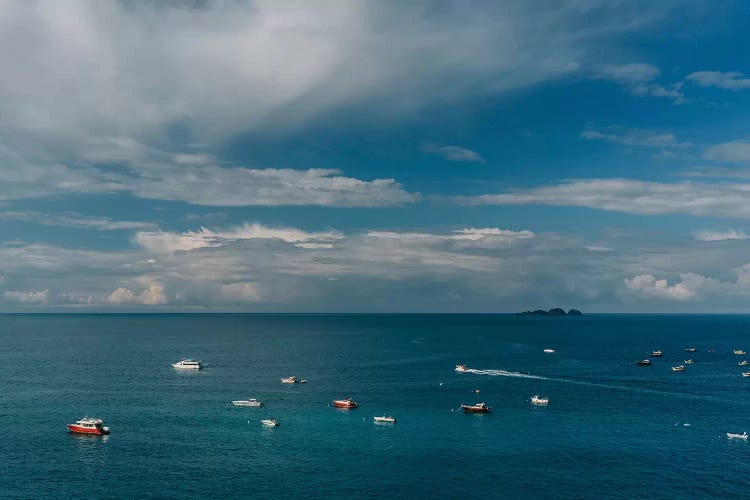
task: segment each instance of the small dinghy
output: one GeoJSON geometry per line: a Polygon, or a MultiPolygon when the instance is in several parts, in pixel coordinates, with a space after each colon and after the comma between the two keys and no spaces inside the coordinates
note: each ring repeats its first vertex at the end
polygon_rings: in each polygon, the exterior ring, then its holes
{"type": "Polygon", "coordinates": [[[279,426],[279,422],[274,418],[270,418],[272,419],[265,419],[261,420],[261,422],[264,426],[269,427],[274,427],[279,426]]]}
{"type": "Polygon", "coordinates": [[[747,432],[743,432],[742,434],[732,433],[726,433],[727,438],[734,439],[738,439],[747,440],[748,436],[747,432]]]}
{"type": "Polygon", "coordinates": [[[396,423],[396,418],[391,416],[375,416],[373,419],[375,423],[396,423]]]}
{"type": "Polygon", "coordinates": [[[540,406],[545,406],[549,404],[549,398],[545,396],[544,396],[535,395],[531,397],[530,402],[535,405],[540,406]]]}

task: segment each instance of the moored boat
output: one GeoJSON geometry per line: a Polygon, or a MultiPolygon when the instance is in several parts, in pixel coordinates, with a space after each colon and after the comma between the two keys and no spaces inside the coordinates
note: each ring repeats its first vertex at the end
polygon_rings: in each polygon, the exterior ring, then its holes
{"type": "Polygon", "coordinates": [[[176,363],[172,364],[173,368],[177,369],[186,370],[199,370],[203,368],[202,362],[191,359],[184,359],[176,363]]]}
{"type": "Polygon", "coordinates": [[[299,378],[295,376],[290,376],[292,377],[282,378],[281,381],[282,383],[291,384],[296,384],[307,383],[307,380],[303,379],[299,379],[299,378]]]}
{"type": "Polygon", "coordinates": [[[744,360],[740,362],[739,361],[738,366],[747,366],[749,364],[747,360],[744,360]]]}
{"type": "Polygon", "coordinates": [[[251,407],[260,407],[264,406],[263,402],[259,401],[254,398],[250,398],[252,399],[244,400],[236,400],[232,401],[232,402],[234,406],[251,407]]]}
{"type": "Polygon", "coordinates": [[[105,435],[110,434],[110,428],[103,425],[103,420],[85,417],[76,422],[75,424],[67,424],[68,430],[74,433],[84,434],[105,435]]]}
{"type": "Polygon", "coordinates": [[[672,367],[672,371],[678,372],[681,371],[686,371],[686,367],[684,365],[680,365],[678,366],[674,366],[672,367]]]}
{"type": "Polygon", "coordinates": [[[750,377],[750,372],[742,372],[742,376],[745,377],[750,377]]]}
{"type": "Polygon", "coordinates": [[[455,371],[461,373],[466,372],[470,369],[465,365],[460,364],[455,366],[455,371]]]}
{"type": "Polygon", "coordinates": [[[492,408],[489,407],[483,402],[472,405],[461,404],[461,409],[466,413],[488,413],[492,412],[492,408]]]}
{"type": "Polygon", "coordinates": [[[535,395],[531,397],[530,402],[535,405],[541,406],[545,406],[549,404],[549,398],[544,396],[535,395]]]}
{"type": "Polygon", "coordinates": [[[351,398],[347,398],[340,400],[334,400],[333,403],[334,407],[344,409],[354,409],[358,408],[358,404],[351,398]]]}
{"type": "Polygon", "coordinates": [[[660,350],[655,350],[657,351],[653,351],[650,355],[652,357],[661,357],[663,356],[663,352],[660,350]]]}
{"type": "Polygon", "coordinates": [[[688,364],[693,364],[696,362],[692,359],[688,359],[683,361],[685,362],[683,363],[688,364]]]}
{"type": "Polygon", "coordinates": [[[727,432],[726,434],[727,438],[741,439],[746,440],[748,439],[748,435],[746,431],[741,434],[735,433],[731,433],[727,432]]]}
{"type": "Polygon", "coordinates": [[[261,422],[264,426],[269,427],[274,427],[279,426],[279,421],[274,418],[270,418],[272,419],[265,419],[261,420],[261,422]]]}
{"type": "Polygon", "coordinates": [[[694,347],[689,347],[691,348],[686,348],[685,351],[688,352],[696,352],[697,349],[694,347]]]}
{"type": "Polygon", "coordinates": [[[652,364],[650,360],[648,359],[644,359],[636,362],[636,365],[641,366],[651,366],[652,364]]]}
{"type": "Polygon", "coordinates": [[[389,416],[375,416],[373,419],[375,423],[396,423],[396,421],[395,417],[389,416]]]}
{"type": "Polygon", "coordinates": [[[743,355],[747,354],[744,350],[740,349],[736,349],[732,352],[736,355],[743,355]]]}
{"type": "Polygon", "coordinates": [[[543,351],[543,352],[548,353],[555,353],[555,350],[551,348],[545,348],[543,351]]]}

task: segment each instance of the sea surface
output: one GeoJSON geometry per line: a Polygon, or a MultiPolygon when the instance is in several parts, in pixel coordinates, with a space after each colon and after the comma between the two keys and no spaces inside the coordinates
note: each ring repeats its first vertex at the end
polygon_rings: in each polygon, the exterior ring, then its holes
{"type": "Polygon", "coordinates": [[[375,498],[725,498],[750,496],[750,442],[728,439],[724,433],[750,431],[750,378],[743,378],[733,348],[750,349],[750,316],[652,315],[588,315],[581,317],[521,317],[510,315],[0,315],[0,498],[375,498]],[[85,416],[102,418],[113,431],[109,437],[81,437],[67,433],[66,424],[85,416]],[[184,356],[203,360],[205,370],[183,374],[169,366],[184,356]],[[458,405],[482,401],[495,408],[490,415],[465,415],[458,405]],[[332,409],[332,399],[352,396],[361,406],[351,411],[332,409]],[[235,408],[230,400],[256,397],[266,403],[264,408],[235,408]],[[658,348],[665,353],[648,368],[633,364],[658,348]],[[396,425],[375,425],[372,416],[386,414],[398,418],[396,425]],[[534,394],[550,396],[549,407],[534,407],[528,400],[534,394]],[[293,375],[310,380],[306,385],[281,385],[280,378],[293,375]],[[278,428],[263,428],[259,419],[273,417],[282,422],[278,428]],[[672,372],[670,367],[695,358],[684,373],[672,372]],[[455,373],[458,362],[478,372],[455,373]]]}

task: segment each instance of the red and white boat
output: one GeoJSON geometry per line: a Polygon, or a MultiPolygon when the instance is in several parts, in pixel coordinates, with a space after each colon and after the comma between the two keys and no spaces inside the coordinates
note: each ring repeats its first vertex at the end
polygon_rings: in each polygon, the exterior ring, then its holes
{"type": "Polygon", "coordinates": [[[458,364],[460,365],[456,365],[455,370],[456,372],[463,373],[468,371],[470,369],[465,365],[458,364]]]}
{"type": "Polygon", "coordinates": [[[96,419],[85,417],[76,422],[75,424],[68,424],[67,426],[70,431],[76,433],[85,434],[106,435],[110,434],[110,428],[103,425],[103,421],[100,419],[96,419]]]}
{"type": "Polygon", "coordinates": [[[463,409],[464,413],[488,413],[492,412],[492,408],[488,407],[483,401],[482,403],[478,403],[474,405],[461,404],[461,408],[463,409]]]}
{"type": "Polygon", "coordinates": [[[358,404],[351,398],[348,398],[340,400],[334,400],[333,403],[334,407],[338,408],[347,409],[353,409],[358,408],[358,404]]]}

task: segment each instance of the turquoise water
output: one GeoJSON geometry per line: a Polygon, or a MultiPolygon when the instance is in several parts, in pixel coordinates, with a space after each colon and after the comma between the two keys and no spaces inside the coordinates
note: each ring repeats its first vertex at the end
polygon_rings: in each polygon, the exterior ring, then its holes
{"type": "Polygon", "coordinates": [[[743,379],[732,348],[750,349],[750,316],[585,316],[577,319],[482,315],[0,315],[0,431],[4,453],[0,454],[0,498],[170,498],[183,496],[281,498],[345,497],[454,498],[465,495],[489,497],[628,498],[741,497],[750,492],[750,443],[727,439],[724,433],[750,431],[750,379],[743,379]],[[64,426],[85,415],[102,418],[113,429],[110,437],[75,437],[64,426]],[[178,373],[169,365],[183,357],[200,358],[207,367],[199,373],[178,373]],[[485,401],[496,410],[490,415],[465,415],[455,410],[460,404],[485,401]],[[530,375],[454,373],[457,362],[476,369],[522,372],[530,375]],[[352,412],[330,408],[331,399],[352,396],[361,406],[352,412]],[[660,348],[666,355],[649,367],[636,367],[633,362],[660,348]],[[253,397],[265,401],[265,408],[234,408],[229,401],[253,397]],[[396,425],[373,425],[372,416],[390,413],[399,419],[396,425]],[[548,407],[531,407],[529,397],[538,393],[552,398],[548,407]],[[281,385],[279,378],[295,374],[310,381],[303,385],[281,385]],[[685,373],[673,373],[669,368],[692,356],[696,361],[685,373]],[[262,428],[260,418],[279,418],[278,428],[262,428]],[[682,352],[688,345],[698,347],[697,353],[682,352]],[[555,354],[543,354],[545,346],[557,349],[555,354]]]}

